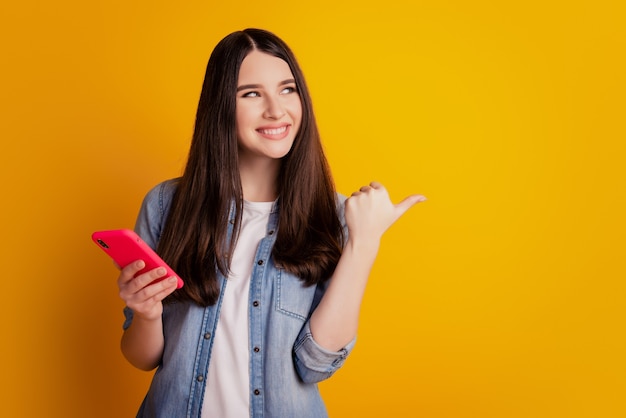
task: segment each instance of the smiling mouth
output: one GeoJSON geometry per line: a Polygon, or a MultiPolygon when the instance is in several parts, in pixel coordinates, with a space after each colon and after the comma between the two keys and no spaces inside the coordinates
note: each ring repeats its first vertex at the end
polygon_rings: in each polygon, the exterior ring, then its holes
{"type": "Polygon", "coordinates": [[[282,134],[286,132],[288,127],[287,125],[286,125],[279,128],[265,129],[257,129],[258,132],[265,135],[278,135],[282,134]]]}

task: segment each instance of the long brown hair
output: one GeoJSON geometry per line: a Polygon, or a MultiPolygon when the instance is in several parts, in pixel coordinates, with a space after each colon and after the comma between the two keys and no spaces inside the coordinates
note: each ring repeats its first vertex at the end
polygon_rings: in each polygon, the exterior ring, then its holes
{"type": "Polygon", "coordinates": [[[310,286],[325,280],[332,275],[340,256],[343,237],[342,228],[336,209],[336,194],[329,167],[323,151],[309,93],[301,70],[292,52],[284,42],[272,33],[258,29],[247,29],[230,34],[220,41],[211,54],[204,78],[188,160],[183,176],[179,179],[177,187],[158,247],[159,253],[185,281],[185,286],[171,296],[179,300],[191,300],[204,307],[216,303],[219,294],[218,271],[227,276],[239,229],[243,205],[242,187],[238,167],[236,123],[236,90],[241,63],[252,50],[257,50],[282,59],[288,64],[294,76],[302,107],[302,122],[291,150],[283,159],[277,182],[279,197],[279,217],[276,241],[272,253],[275,264],[301,278],[304,285],[310,286]],[[232,239],[228,240],[229,213],[234,204],[235,219],[232,239]]]}

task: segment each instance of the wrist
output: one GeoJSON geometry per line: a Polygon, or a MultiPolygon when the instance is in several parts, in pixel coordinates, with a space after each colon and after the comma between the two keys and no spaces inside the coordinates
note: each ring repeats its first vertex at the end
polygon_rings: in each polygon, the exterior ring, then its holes
{"type": "Polygon", "coordinates": [[[159,314],[143,314],[135,312],[133,316],[133,322],[138,321],[146,325],[157,324],[161,322],[162,320],[162,316],[159,312],[159,314]]]}
{"type": "Polygon", "coordinates": [[[361,239],[350,236],[347,241],[344,250],[344,252],[348,251],[359,255],[360,256],[365,257],[369,256],[375,258],[378,252],[380,245],[380,239],[370,238],[365,239],[361,239]]]}

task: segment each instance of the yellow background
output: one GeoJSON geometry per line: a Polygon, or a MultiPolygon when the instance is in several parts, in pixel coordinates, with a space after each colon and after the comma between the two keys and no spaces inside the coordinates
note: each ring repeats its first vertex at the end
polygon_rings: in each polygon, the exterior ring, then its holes
{"type": "Polygon", "coordinates": [[[180,175],[186,156],[205,65],[213,46],[226,34],[249,26],[270,29],[291,44],[308,78],[323,138],[339,190],[347,194],[373,179],[384,182],[396,201],[415,191],[430,199],[412,210],[387,233],[366,294],[357,348],[341,371],[321,387],[332,417],[626,417],[625,250],[625,16],[621,1],[398,1],[236,2],[187,1],[25,2],[4,3],[0,10],[2,185],[0,257],[2,262],[0,415],[8,417],[132,417],[146,390],[151,376],[126,364],[118,350],[123,304],[117,295],[115,268],[88,238],[95,229],[131,227],[145,192],[158,181],[180,175]]]}

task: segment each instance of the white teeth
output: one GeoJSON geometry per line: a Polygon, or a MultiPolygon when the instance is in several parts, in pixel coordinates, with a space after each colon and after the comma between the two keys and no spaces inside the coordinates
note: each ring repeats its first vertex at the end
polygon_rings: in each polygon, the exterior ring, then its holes
{"type": "Polygon", "coordinates": [[[285,132],[287,128],[287,126],[284,126],[280,128],[270,129],[263,129],[259,130],[260,133],[268,135],[276,135],[281,134],[285,132]]]}

